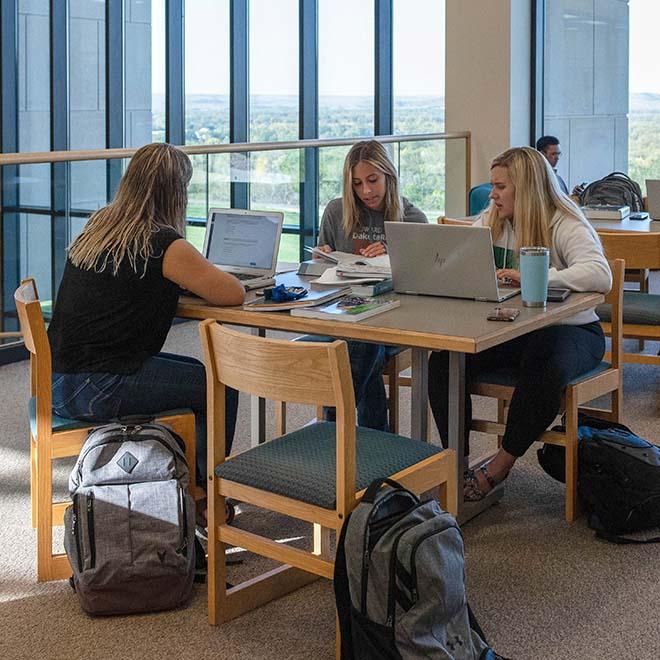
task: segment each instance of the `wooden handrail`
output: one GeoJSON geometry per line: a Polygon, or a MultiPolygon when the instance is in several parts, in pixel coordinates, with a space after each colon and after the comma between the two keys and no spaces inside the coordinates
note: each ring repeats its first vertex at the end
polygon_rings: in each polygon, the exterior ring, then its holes
{"type": "MultiPolygon", "coordinates": [[[[320,148],[351,145],[363,140],[374,139],[384,143],[416,142],[421,141],[466,139],[467,163],[470,163],[471,132],[467,131],[462,132],[397,135],[369,136],[350,138],[311,139],[276,142],[260,142],[202,145],[182,145],[178,147],[189,155],[212,155],[226,153],[240,153],[311,148],[320,148]]],[[[0,154],[0,166],[64,162],[124,159],[132,157],[139,148],[124,148],[89,150],[10,153],[0,154]]]]}

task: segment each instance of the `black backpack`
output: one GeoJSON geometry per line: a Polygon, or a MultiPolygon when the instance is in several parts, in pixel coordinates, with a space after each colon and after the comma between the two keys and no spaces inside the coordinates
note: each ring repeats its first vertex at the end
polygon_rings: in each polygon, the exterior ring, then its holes
{"type": "MultiPolygon", "coordinates": [[[[616,543],[639,543],[660,542],[660,537],[641,540],[621,537],[621,534],[641,531],[660,526],[660,448],[637,436],[626,426],[591,417],[581,415],[579,421],[579,468],[578,491],[588,514],[589,525],[596,530],[597,537],[616,543]]],[[[545,445],[538,453],[540,464],[550,475],[564,482],[564,448],[545,445]]]]}
{"type": "Polygon", "coordinates": [[[625,174],[621,172],[613,172],[606,176],[589,184],[580,195],[580,205],[585,206],[601,205],[628,206],[632,212],[643,211],[643,199],[640,186],[625,174]]]}

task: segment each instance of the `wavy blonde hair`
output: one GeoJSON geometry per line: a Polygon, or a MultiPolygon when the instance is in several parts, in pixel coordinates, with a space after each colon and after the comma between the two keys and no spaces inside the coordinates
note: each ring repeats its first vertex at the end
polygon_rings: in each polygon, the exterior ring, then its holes
{"type": "MultiPolygon", "coordinates": [[[[560,211],[580,222],[588,223],[581,210],[560,188],[555,174],[543,154],[530,147],[520,147],[507,150],[495,158],[491,164],[491,170],[495,167],[502,167],[507,169],[515,191],[513,219],[515,223],[516,252],[523,246],[538,246],[551,247],[550,224],[556,212],[560,211]]],[[[491,228],[494,242],[503,233],[505,220],[499,218],[495,205],[491,202],[486,213],[486,222],[491,228]]]]}
{"type": "Polygon", "coordinates": [[[384,217],[386,221],[400,221],[402,217],[402,205],[399,192],[398,174],[384,146],[376,140],[357,142],[349,151],[344,162],[343,175],[343,225],[346,236],[350,236],[355,229],[363,224],[364,206],[355,193],[352,182],[353,174],[353,168],[360,162],[365,162],[370,164],[385,176],[386,186],[384,217]]]}
{"type": "Polygon", "coordinates": [[[69,258],[73,265],[85,270],[104,271],[110,263],[115,276],[123,260],[128,259],[131,267],[137,273],[139,264],[143,264],[142,277],[146,272],[148,258],[153,256],[152,236],[162,227],[171,228],[183,237],[185,233],[185,217],[187,202],[187,187],[192,174],[192,168],[189,158],[183,151],[166,143],[151,143],[140,148],[131,159],[112,202],[92,215],[81,233],[69,247],[69,258]]]}

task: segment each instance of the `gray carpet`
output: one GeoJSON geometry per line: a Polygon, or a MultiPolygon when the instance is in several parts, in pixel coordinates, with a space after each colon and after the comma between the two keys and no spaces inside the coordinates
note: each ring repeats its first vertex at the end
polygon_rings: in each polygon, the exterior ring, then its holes
{"type": "MultiPolygon", "coordinates": [[[[583,518],[569,528],[563,520],[563,487],[541,472],[533,449],[516,467],[509,480],[502,502],[464,527],[469,600],[493,646],[502,654],[517,659],[645,660],[660,657],[660,631],[654,609],[660,600],[659,546],[618,547],[595,540],[583,518]]],[[[0,572],[0,658],[185,658],[334,658],[333,594],[330,583],[322,580],[217,629],[206,623],[205,587],[197,584],[192,604],[183,610],[151,615],[92,619],[81,613],[75,596],[65,582],[35,583],[34,533],[30,526],[28,445],[25,406],[29,386],[27,363],[0,367],[3,404],[0,416],[0,542],[4,552],[0,572]]],[[[628,365],[625,372],[625,421],[641,435],[659,442],[660,368],[628,365]]],[[[310,526],[244,506],[235,524],[307,547],[310,540],[310,526]]],[[[199,356],[196,324],[177,325],[170,334],[166,350],[199,356]]],[[[230,568],[229,581],[238,582],[261,571],[267,562],[241,551],[242,565],[230,568]]],[[[247,399],[242,401],[235,447],[242,448],[249,442],[249,412],[247,399]]],[[[313,416],[310,407],[291,407],[290,426],[297,427],[313,416]]],[[[408,433],[409,398],[402,394],[403,433],[408,433]]],[[[69,466],[63,465],[57,469],[58,490],[64,491],[69,466]]],[[[474,442],[477,451],[483,443],[483,437],[474,442]]],[[[477,402],[477,411],[484,409],[484,402],[477,402]]]]}

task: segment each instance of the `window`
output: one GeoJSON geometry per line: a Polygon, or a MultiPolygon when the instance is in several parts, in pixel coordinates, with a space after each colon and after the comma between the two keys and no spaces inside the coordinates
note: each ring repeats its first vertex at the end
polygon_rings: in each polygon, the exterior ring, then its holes
{"type": "Polygon", "coordinates": [[[318,22],[319,26],[319,137],[350,137],[374,134],[374,0],[319,0],[318,22]]]}
{"type": "Polygon", "coordinates": [[[658,68],[655,41],[658,22],[660,18],[660,5],[654,0],[630,0],[630,40],[629,83],[630,90],[629,103],[629,144],[628,151],[629,175],[638,182],[645,193],[645,179],[660,179],[660,72],[658,68]]]}

